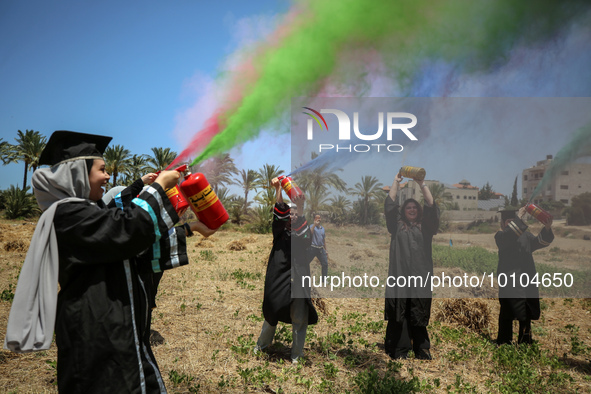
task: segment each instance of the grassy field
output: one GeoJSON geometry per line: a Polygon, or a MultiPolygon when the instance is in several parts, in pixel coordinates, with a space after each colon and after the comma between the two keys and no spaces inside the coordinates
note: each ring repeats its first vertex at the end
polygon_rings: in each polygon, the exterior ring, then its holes
{"type": "MultiPolygon", "coordinates": [[[[335,393],[351,392],[364,393],[416,392],[437,393],[504,393],[591,392],[591,300],[572,298],[546,298],[542,300],[542,318],[533,323],[534,338],[539,342],[531,346],[495,346],[499,302],[491,294],[483,294],[486,298],[470,299],[434,298],[430,330],[433,361],[413,359],[392,361],[384,352],[383,298],[324,298],[317,301],[320,321],[308,330],[304,361],[297,365],[290,363],[291,327],[280,323],[274,343],[268,352],[255,355],[251,352],[263,322],[261,308],[266,264],[272,241],[271,236],[244,233],[238,228],[219,231],[207,240],[197,236],[190,239],[189,250],[191,261],[189,265],[166,272],[161,283],[152,327],[164,336],[164,343],[153,348],[169,392],[176,393],[198,392],[335,393]]],[[[351,266],[387,267],[388,234],[384,228],[365,229],[354,227],[333,228],[328,224],[329,270],[335,274],[347,260],[351,266]]],[[[23,355],[0,350],[0,391],[16,393],[56,392],[56,350],[54,344],[49,351],[23,355]]],[[[35,224],[23,221],[0,221],[0,336],[4,337],[6,323],[17,279],[35,224]]],[[[436,251],[453,237],[455,252],[460,258],[495,261],[490,245],[484,244],[492,234],[482,234],[482,244],[471,234],[440,234],[435,245],[436,266],[443,267],[445,250],[436,251]]],[[[548,249],[534,258],[542,264],[553,264],[552,259],[588,262],[589,251],[586,245],[567,249],[557,238],[555,251],[548,249]]],[[[312,262],[313,273],[319,274],[319,263],[312,262]]]]}

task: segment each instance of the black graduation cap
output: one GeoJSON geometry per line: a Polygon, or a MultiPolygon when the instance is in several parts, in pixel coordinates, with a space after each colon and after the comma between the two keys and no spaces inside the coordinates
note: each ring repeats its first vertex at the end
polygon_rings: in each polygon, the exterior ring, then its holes
{"type": "Polygon", "coordinates": [[[51,136],[39,158],[39,165],[48,165],[52,166],[66,160],[72,159],[85,156],[92,157],[101,157],[112,138],[112,137],[89,134],[62,130],[54,132],[51,136]]]}
{"type": "Polygon", "coordinates": [[[517,210],[513,209],[505,209],[507,210],[502,210],[500,211],[501,215],[501,220],[503,223],[507,220],[516,218],[516,214],[517,210]]]}

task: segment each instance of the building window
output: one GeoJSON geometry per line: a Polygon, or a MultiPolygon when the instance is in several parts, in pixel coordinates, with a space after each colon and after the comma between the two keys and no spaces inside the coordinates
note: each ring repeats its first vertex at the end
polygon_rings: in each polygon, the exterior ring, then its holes
{"type": "Polygon", "coordinates": [[[526,175],[524,175],[524,181],[527,181],[528,180],[528,176],[526,175]]]}
{"type": "Polygon", "coordinates": [[[569,175],[569,171],[563,171],[562,170],[561,175],[568,176],[569,175]]]}
{"type": "Polygon", "coordinates": [[[561,185],[560,188],[562,190],[568,190],[568,185],[561,185]]]}
{"type": "Polygon", "coordinates": [[[561,199],[560,201],[565,204],[568,204],[568,199],[561,199]]]}
{"type": "Polygon", "coordinates": [[[457,199],[461,199],[460,198],[459,194],[458,196],[456,196],[457,199]]]}
{"type": "Polygon", "coordinates": [[[465,196],[462,198],[466,199],[468,197],[465,196]]]}
{"type": "Polygon", "coordinates": [[[534,174],[534,178],[537,179],[538,179],[538,174],[536,174],[538,173],[534,174]]]}
{"type": "Polygon", "coordinates": [[[523,191],[524,194],[527,194],[527,188],[524,188],[523,191]]]}

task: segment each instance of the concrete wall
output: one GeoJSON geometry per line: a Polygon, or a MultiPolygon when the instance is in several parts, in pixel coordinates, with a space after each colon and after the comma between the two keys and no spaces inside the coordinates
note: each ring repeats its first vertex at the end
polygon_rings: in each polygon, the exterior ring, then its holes
{"type": "Polygon", "coordinates": [[[476,220],[487,220],[495,217],[496,215],[500,219],[500,213],[493,211],[480,211],[476,210],[468,211],[447,210],[443,212],[448,221],[463,221],[470,222],[476,220]]]}

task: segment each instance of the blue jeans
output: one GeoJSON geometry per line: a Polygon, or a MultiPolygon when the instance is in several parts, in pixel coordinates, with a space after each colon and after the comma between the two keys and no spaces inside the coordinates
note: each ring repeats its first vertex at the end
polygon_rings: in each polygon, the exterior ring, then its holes
{"type": "Polygon", "coordinates": [[[312,246],[311,249],[310,258],[311,256],[310,262],[316,257],[320,261],[322,269],[322,276],[324,277],[328,276],[328,263],[327,256],[326,252],[324,248],[319,248],[312,246]]]}

